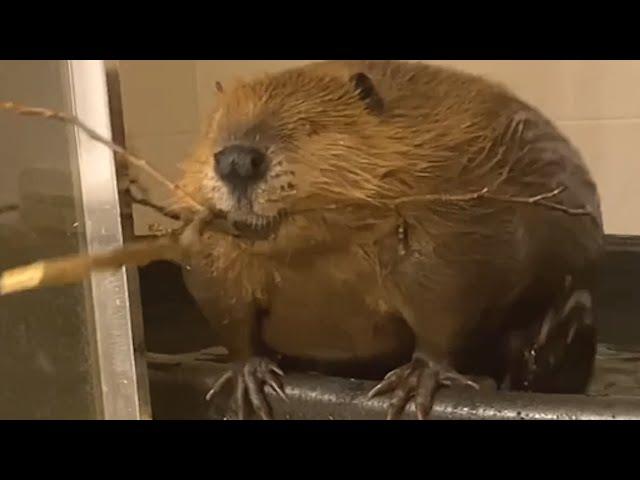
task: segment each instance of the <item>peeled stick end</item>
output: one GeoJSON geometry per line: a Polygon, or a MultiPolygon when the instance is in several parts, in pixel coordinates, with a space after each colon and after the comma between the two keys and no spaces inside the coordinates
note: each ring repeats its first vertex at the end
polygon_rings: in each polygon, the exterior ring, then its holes
{"type": "Polygon", "coordinates": [[[29,265],[8,270],[4,272],[0,275],[0,295],[5,295],[33,289],[39,287],[44,277],[45,266],[45,262],[37,262],[29,265]]]}
{"type": "Polygon", "coordinates": [[[67,257],[45,261],[41,261],[28,265],[14,268],[3,272],[0,277],[0,295],[5,295],[50,286],[57,286],[75,283],[84,279],[90,272],[92,268],[91,258],[83,255],[81,256],[67,257]]]}
{"type": "Polygon", "coordinates": [[[72,284],[80,282],[84,279],[93,271],[103,271],[116,270],[126,265],[135,266],[141,266],[156,260],[175,260],[180,258],[181,250],[178,244],[171,239],[160,239],[146,242],[138,242],[110,252],[88,255],[75,255],[38,262],[4,271],[0,276],[0,296],[39,288],[72,284]]]}

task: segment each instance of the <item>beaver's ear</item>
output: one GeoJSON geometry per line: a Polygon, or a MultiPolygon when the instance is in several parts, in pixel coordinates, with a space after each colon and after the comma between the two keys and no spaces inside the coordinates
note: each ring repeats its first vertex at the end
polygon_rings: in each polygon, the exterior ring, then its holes
{"type": "Polygon", "coordinates": [[[375,113],[381,113],[384,108],[384,103],[370,78],[365,74],[360,72],[351,76],[349,80],[357,92],[360,98],[366,105],[369,110],[375,113]]]}

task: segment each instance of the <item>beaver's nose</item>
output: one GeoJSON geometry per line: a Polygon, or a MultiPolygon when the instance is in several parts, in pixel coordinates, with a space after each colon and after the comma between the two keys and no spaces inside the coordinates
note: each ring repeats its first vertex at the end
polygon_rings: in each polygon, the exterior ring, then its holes
{"type": "Polygon", "coordinates": [[[232,145],[221,150],[214,155],[215,163],[215,170],[220,179],[234,189],[243,190],[256,183],[265,177],[268,168],[266,155],[261,151],[255,147],[240,145],[232,145]]]}

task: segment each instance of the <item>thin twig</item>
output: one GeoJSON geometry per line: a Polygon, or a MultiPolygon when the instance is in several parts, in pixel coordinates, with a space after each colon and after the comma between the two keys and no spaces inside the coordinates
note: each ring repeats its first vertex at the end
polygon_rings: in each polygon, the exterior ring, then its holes
{"type": "Polygon", "coordinates": [[[144,198],[131,195],[132,203],[149,208],[169,219],[177,221],[180,221],[181,219],[180,215],[156,204],[144,198]]]}
{"type": "Polygon", "coordinates": [[[131,199],[132,203],[147,207],[153,210],[167,218],[177,221],[181,221],[182,220],[181,216],[177,213],[163,206],[157,204],[147,199],[140,195],[136,194],[132,187],[137,186],[137,183],[131,180],[128,187],[125,191],[131,199]]]}
{"type": "Polygon", "coordinates": [[[547,201],[547,199],[554,197],[566,190],[566,186],[561,186],[552,191],[531,197],[522,197],[504,196],[491,194],[487,193],[484,197],[500,201],[535,205],[539,205],[565,213],[571,215],[591,215],[592,211],[587,208],[572,208],[559,204],[547,201]]]}
{"type": "Polygon", "coordinates": [[[590,208],[570,208],[562,205],[544,201],[541,201],[536,204],[555,210],[565,213],[569,215],[575,215],[579,216],[584,215],[594,215],[590,208]]]}
{"type": "Polygon", "coordinates": [[[448,201],[468,201],[478,199],[484,197],[489,191],[489,187],[486,187],[481,190],[474,192],[463,194],[432,194],[416,196],[400,197],[394,203],[398,205],[415,202],[448,201]]]}
{"type": "Polygon", "coordinates": [[[564,185],[551,191],[529,197],[521,197],[492,194],[490,189],[486,187],[479,191],[466,194],[451,195],[441,194],[408,197],[404,197],[397,200],[397,204],[409,203],[419,201],[469,201],[483,198],[506,202],[541,206],[571,215],[591,215],[593,212],[588,208],[572,208],[559,204],[547,201],[550,198],[555,197],[567,189],[564,185]]]}
{"type": "Polygon", "coordinates": [[[194,209],[203,210],[205,209],[183,189],[178,185],[169,181],[159,172],[155,169],[143,159],[131,154],[122,147],[114,143],[87,125],[74,115],[64,113],[44,108],[29,107],[12,102],[0,102],[0,109],[14,112],[20,115],[37,117],[56,120],[66,123],[74,125],[83,131],[92,139],[106,146],[118,154],[127,162],[143,170],[172,191],[177,192],[183,196],[194,209]]]}
{"type": "Polygon", "coordinates": [[[534,204],[539,202],[556,196],[566,190],[566,186],[561,186],[551,191],[534,196],[528,197],[523,197],[505,196],[492,194],[487,192],[484,196],[487,198],[490,198],[498,200],[505,201],[520,203],[534,204]]]}

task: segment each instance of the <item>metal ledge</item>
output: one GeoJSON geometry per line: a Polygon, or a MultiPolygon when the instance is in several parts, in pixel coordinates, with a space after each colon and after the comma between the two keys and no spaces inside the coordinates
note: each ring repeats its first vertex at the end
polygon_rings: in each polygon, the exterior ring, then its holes
{"type": "MultiPolygon", "coordinates": [[[[593,386],[587,396],[533,394],[502,392],[489,388],[478,391],[454,388],[441,390],[437,395],[432,415],[432,419],[467,420],[570,420],[608,420],[615,419],[640,420],[640,382],[630,386],[629,380],[637,381],[640,371],[640,356],[634,352],[621,352],[601,345],[593,386]],[[622,374],[627,383],[615,391],[616,374],[622,374]]],[[[221,395],[209,404],[204,399],[206,393],[225,370],[224,364],[197,359],[198,354],[185,355],[149,355],[148,361],[154,419],[223,419],[229,396],[221,395]]],[[[374,382],[312,375],[290,374],[285,377],[285,389],[289,399],[289,404],[274,395],[269,395],[276,419],[309,420],[375,420],[385,418],[385,399],[366,400],[366,394],[374,386],[374,382]]],[[[410,405],[403,419],[416,419],[414,409],[410,405]]]]}

